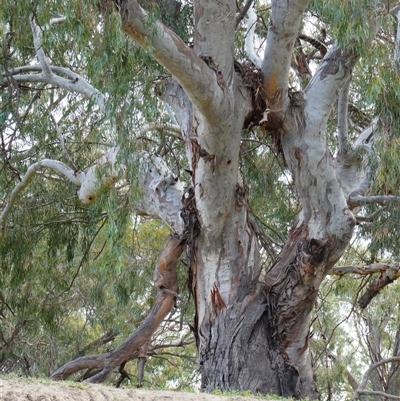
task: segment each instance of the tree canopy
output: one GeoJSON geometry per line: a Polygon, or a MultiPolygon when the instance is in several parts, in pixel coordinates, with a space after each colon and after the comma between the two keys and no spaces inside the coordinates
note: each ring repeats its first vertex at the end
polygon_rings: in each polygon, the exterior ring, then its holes
{"type": "MultiPolygon", "coordinates": [[[[296,361],[294,347],[311,347],[313,366],[322,400],[335,400],[372,395],[397,399],[400,392],[400,247],[399,236],[400,62],[399,7],[397,2],[362,0],[266,1],[106,0],[72,1],[46,0],[3,0],[0,5],[1,66],[0,141],[0,372],[31,376],[50,376],[69,360],[114,349],[139,328],[161,296],[171,304],[165,319],[151,334],[151,340],[124,358],[107,378],[115,384],[140,384],[172,388],[230,388],[235,379],[227,379],[226,387],[207,378],[210,349],[220,349],[213,332],[229,327],[225,314],[246,310],[248,304],[263,305],[253,325],[264,324],[270,346],[279,353],[275,360],[283,395],[316,397],[316,391],[304,392],[312,375],[302,375],[301,363],[311,363],[311,355],[296,361]],[[169,268],[164,240],[175,231],[186,256],[177,255],[177,288],[167,286],[159,274],[169,268]],[[139,370],[132,360],[147,358],[145,378],[139,370]],[[297,314],[307,325],[303,328],[295,323],[297,314]],[[303,384],[292,385],[285,372],[303,384]],[[196,366],[196,354],[200,355],[200,371],[196,366]],[[261,319],[266,308],[273,312],[261,319]]],[[[238,389],[267,392],[264,385],[247,384],[240,374],[238,389]]],[[[77,379],[91,379],[91,366],[75,375],[77,379]]]]}

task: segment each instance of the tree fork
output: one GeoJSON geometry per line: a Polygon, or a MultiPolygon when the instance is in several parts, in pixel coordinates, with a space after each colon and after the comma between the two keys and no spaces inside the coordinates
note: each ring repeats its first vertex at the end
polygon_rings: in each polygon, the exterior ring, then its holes
{"type": "Polygon", "coordinates": [[[292,230],[285,247],[266,275],[255,281],[245,297],[241,299],[237,297],[235,301],[218,311],[200,326],[200,371],[202,375],[202,388],[207,391],[217,387],[223,390],[250,390],[255,393],[273,393],[281,396],[298,398],[307,397],[314,399],[319,397],[313,375],[309,345],[309,317],[315,302],[320,282],[326,270],[331,249],[330,241],[318,241],[307,238],[307,232],[302,226],[292,230]],[[316,281],[310,281],[308,276],[316,277],[316,281]]]}

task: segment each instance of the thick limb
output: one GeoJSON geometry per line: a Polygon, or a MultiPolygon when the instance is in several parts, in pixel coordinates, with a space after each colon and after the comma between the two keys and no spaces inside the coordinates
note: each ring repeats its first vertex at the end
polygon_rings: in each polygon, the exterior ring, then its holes
{"type": "Polygon", "coordinates": [[[96,369],[96,374],[88,378],[87,381],[93,383],[97,383],[105,381],[119,365],[130,358],[134,352],[139,350],[149,343],[154,332],[171,310],[175,304],[176,294],[178,290],[177,276],[176,269],[179,259],[184,249],[185,245],[183,241],[176,237],[170,237],[167,242],[157,261],[154,274],[155,278],[155,285],[157,288],[157,295],[155,303],[148,315],[139,327],[120,346],[109,352],[99,355],[82,357],[71,361],[62,366],[49,377],[54,380],[65,380],[71,375],[79,371],[89,369],[96,369]]]}

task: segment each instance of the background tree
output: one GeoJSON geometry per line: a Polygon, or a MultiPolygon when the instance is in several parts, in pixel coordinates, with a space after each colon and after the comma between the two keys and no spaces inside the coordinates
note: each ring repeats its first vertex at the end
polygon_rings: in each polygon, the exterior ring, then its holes
{"type": "MultiPolygon", "coordinates": [[[[151,338],[163,318],[169,314],[178,298],[177,262],[186,247],[189,286],[195,310],[191,326],[197,344],[202,389],[236,389],[298,397],[318,397],[310,350],[310,323],[320,286],[329,273],[382,274],[371,281],[357,307],[364,310],[381,289],[398,278],[396,216],[398,179],[397,146],[399,85],[395,3],[375,1],[298,1],[239,4],[232,1],[146,2],[147,12],[135,0],[79,2],[25,2],[17,7],[7,1],[1,4],[2,56],[2,184],[4,204],[0,218],[2,269],[3,319],[25,318],[35,312],[29,306],[30,292],[42,291],[44,324],[58,328],[63,311],[55,299],[69,293],[79,276],[93,291],[79,300],[106,298],[100,287],[110,279],[102,269],[91,282],[82,267],[96,269],[96,259],[105,252],[97,237],[108,243],[104,266],[112,266],[122,283],[116,294],[125,304],[130,299],[137,272],[128,281],[126,248],[122,246],[132,226],[131,212],[161,218],[177,235],[170,238],[158,257],[153,280],[158,292],[150,312],[137,329],[119,347],[98,356],[81,356],[58,369],[51,375],[56,380],[85,369],[83,378],[93,382],[105,381],[118,368],[123,376],[124,365],[135,356],[139,357],[139,380],[151,338]],[[355,252],[349,260],[358,266],[334,267],[357,233],[369,247],[370,261],[355,252]],[[29,288],[42,273],[39,288],[29,288]],[[51,274],[45,275],[42,268],[52,266],[51,274]],[[389,254],[394,265],[385,263],[389,254]]],[[[77,303],[69,312],[79,323],[88,309],[77,303]]],[[[144,287],[138,307],[146,309],[144,287]]],[[[74,297],[62,306],[66,309],[74,302],[74,297]]],[[[3,349],[11,342],[3,337],[3,349]]]]}

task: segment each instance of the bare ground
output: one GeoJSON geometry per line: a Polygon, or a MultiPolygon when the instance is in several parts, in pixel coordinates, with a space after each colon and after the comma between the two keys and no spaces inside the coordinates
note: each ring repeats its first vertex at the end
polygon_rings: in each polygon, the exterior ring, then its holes
{"type": "Polygon", "coordinates": [[[43,380],[31,379],[4,379],[0,378],[0,401],[129,401],[220,401],[254,401],[258,399],[233,395],[225,396],[220,396],[208,394],[201,394],[167,391],[156,391],[137,389],[118,389],[99,384],[95,385],[70,382],[54,382],[43,380]]]}

